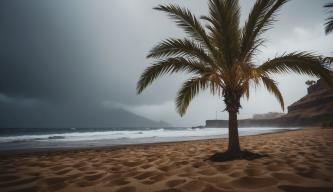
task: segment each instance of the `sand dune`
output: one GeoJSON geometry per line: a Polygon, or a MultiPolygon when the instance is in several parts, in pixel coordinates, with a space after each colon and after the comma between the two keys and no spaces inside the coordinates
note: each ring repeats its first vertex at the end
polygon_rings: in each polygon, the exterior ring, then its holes
{"type": "Polygon", "coordinates": [[[285,191],[291,192],[298,191],[312,192],[317,191],[333,191],[333,130],[317,128],[282,133],[245,137],[240,138],[243,149],[266,154],[269,156],[251,161],[241,160],[219,163],[215,163],[208,160],[209,156],[216,152],[226,150],[226,139],[183,142],[178,143],[135,146],[131,146],[118,149],[101,149],[74,151],[30,154],[2,157],[0,161],[0,191],[24,192],[29,191],[113,191],[120,192],[163,191],[167,192],[188,191],[193,192],[198,191],[203,192],[226,191],[268,191],[272,192],[285,191]]]}

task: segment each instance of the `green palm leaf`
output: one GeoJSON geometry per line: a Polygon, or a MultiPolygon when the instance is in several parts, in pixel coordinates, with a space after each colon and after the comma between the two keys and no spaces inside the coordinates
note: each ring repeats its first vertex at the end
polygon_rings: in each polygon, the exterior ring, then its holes
{"type": "Polygon", "coordinates": [[[324,78],[326,81],[331,82],[332,80],[331,79],[330,72],[326,67],[322,61],[319,56],[314,55],[310,53],[304,52],[294,52],[292,53],[286,54],[268,61],[258,67],[258,69],[268,74],[277,73],[288,73],[293,72],[298,74],[315,76],[324,78]]]}
{"type": "Polygon", "coordinates": [[[193,38],[200,43],[214,55],[216,51],[214,47],[212,46],[208,36],[207,35],[204,29],[196,17],[187,9],[174,5],[160,5],[154,8],[154,9],[162,11],[168,13],[171,18],[175,20],[179,27],[181,27],[188,34],[193,38]]]}
{"type": "Polygon", "coordinates": [[[326,19],[325,28],[325,33],[328,34],[332,32],[333,30],[333,3],[328,3],[330,4],[325,4],[327,5],[323,6],[329,9],[330,16],[326,19]]]}
{"type": "Polygon", "coordinates": [[[140,93],[158,77],[168,73],[174,73],[182,71],[197,74],[201,74],[207,72],[211,70],[210,68],[202,64],[192,60],[188,60],[184,58],[180,57],[175,57],[177,58],[170,58],[166,60],[159,61],[146,69],[141,76],[137,84],[137,92],[140,93]]]}
{"type": "Polygon", "coordinates": [[[267,77],[263,76],[262,78],[261,76],[261,79],[266,89],[275,96],[280,104],[281,107],[284,112],[284,102],[283,97],[277,86],[276,82],[273,80],[267,77]]]}
{"type": "Polygon", "coordinates": [[[333,62],[333,57],[325,57],[325,59],[324,57],[322,61],[327,64],[332,64],[333,62]]]}
{"type": "Polygon", "coordinates": [[[200,47],[200,45],[194,41],[190,40],[186,38],[182,39],[176,39],[170,38],[160,43],[152,49],[147,57],[150,58],[157,58],[173,56],[185,56],[195,59],[201,60],[203,62],[210,63],[214,62],[212,60],[202,47],[200,47]]]}
{"type": "Polygon", "coordinates": [[[239,52],[239,41],[240,33],[239,24],[240,10],[238,0],[230,0],[226,1],[216,0],[210,0],[209,3],[210,16],[202,16],[201,18],[209,22],[211,24],[206,27],[210,30],[212,39],[215,47],[219,49],[220,58],[224,61],[219,64],[225,64],[231,66],[234,60],[237,56],[239,52]]]}
{"type": "Polygon", "coordinates": [[[194,97],[198,94],[200,90],[204,90],[208,87],[208,83],[207,78],[203,77],[194,77],[184,83],[180,90],[179,89],[178,95],[176,99],[176,106],[178,113],[182,116],[184,115],[190,103],[194,97]]]}
{"type": "Polygon", "coordinates": [[[262,44],[263,44],[265,40],[262,36],[272,25],[274,22],[277,11],[289,0],[258,0],[255,4],[249,15],[249,17],[244,26],[242,33],[240,57],[242,61],[249,61],[253,53],[255,53],[262,44]]]}

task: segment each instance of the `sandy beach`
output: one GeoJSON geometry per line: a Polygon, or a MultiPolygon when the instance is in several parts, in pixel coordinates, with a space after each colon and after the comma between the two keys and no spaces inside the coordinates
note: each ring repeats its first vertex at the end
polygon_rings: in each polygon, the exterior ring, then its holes
{"type": "Polygon", "coordinates": [[[101,192],[112,191],[123,192],[166,191],[170,192],[185,191],[200,191],[204,192],[225,191],[268,191],[272,192],[285,191],[333,191],[333,129],[313,128],[280,133],[241,137],[242,148],[253,152],[262,153],[269,156],[250,161],[242,160],[216,163],[206,160],[216,152],[225,150],[227,145],[227,139],[182,142],[166,144],[157,144],[122,147],[118,149],[94,149],[74,151],[50,152],[43,152],[2,157],[0,161],[0,191],[28,191],[92,191],[101,192]]]}

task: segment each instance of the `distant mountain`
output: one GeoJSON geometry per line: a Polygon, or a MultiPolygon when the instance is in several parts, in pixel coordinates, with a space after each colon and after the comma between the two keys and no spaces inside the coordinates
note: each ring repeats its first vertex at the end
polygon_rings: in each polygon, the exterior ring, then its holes
{"type": "Polygon", "coordinates": [[[29,111],[25,110],[17,110],[11,111],[9,110],[5,113],[1,113],[0,118],[0,127],[4,127],[9,128],[13,127],[18,128],[34,127],[59,128],[75,127],[76,128],[97,128],[120,127],[170,127],[171,125],[165,122],[157,122],[121,109],[95,108],[94,107],[87,109],[68,109],[64,108],[56,109],[51,111],[49,110],[37,109],[29,111]]]}

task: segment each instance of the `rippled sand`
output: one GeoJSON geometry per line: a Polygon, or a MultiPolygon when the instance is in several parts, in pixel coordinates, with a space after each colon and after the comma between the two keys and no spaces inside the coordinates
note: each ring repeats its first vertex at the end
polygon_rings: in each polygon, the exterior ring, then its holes
{"type": "Polygon", "coordinates": [[[187,191],[191,192],[200,191],[204,192],[225,191],[303,191],[307,192],[324,191],[333,191],[333,129],[323,129],[316,128],[304,130],[256,136],[242,137],[241,144],[244,149],[269,155],[270,156],[251,161],[241,160],[219,163],[213,163],[206,159],[216,152],[225,150],[227,144],[225,139],[183,142],[168,144],[163,144],[132,146],[119,149],[102,149],[32,154],[1,157],[0,164],[0,191],[96,191],[140,192],[153,191],[187,191]]]}

